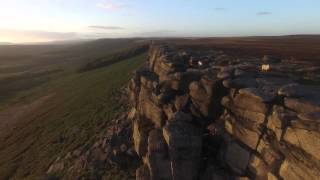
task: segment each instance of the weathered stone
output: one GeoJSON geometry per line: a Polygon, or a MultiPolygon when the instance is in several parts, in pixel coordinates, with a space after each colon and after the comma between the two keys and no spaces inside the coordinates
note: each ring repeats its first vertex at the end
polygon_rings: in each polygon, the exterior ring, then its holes
{"type": "Polygon", "coordinates": [[[193,104],[201,114],[202,116],[207,117],[212,117],[217,111],[217,104],[219,103],[219,99],[213,97],[217,95],[214,93],[219,93],[219,86],[215,83],[217,83],[216,79],[212,79],[206,76],[204,76],[201,80],[200,82],[192,82],[189,87],[189,94],[191,98],[191,100],[193,104]]]}
{"type": "MultiPolygon", "coordinates": [[[[294,66],[289,65],[276,67],[271,65],[269,60],[264,64],[272,66],[272,71],[262,73],[260,68],[261,60],[252,58],[244,60],[233,59],[217,52],[204,57],[201,51],[184,52],[179,49],[180,54],[173,51],[171,47],[163,46],[154,49],[149,58],[149,69],[136,75],[129,88],[130,100],[132,96],[137,113],[127,116],[135,123],[139,117],[145,118],[133,127],[135,148],[144,162],[145,167],[141,169],[141,176],[150,179],[200,179],[204,177],[200,169],[204,170],[208,180],[226,178],[239,179],[243,178],[268,179],[281,179],[278,172],[281,166],[280,175],[285,179],[296,177],[303,179],[312,179],[316,174],[314,169],[319,169],[319,157],[315,152],[320,152],[318,143],[320,126],[319,119],[319,110],[320,104],[318,91],[311,90],[292,86],[282,87],[293,82],[285,71],[292,70],[294,66]],[[287,169],[280,164],[286,161],[290,162],[287,169]],[[281,104],[284,96],[284,108],[281,104]],[[216,157],[218,149],[220,153],[218,158],[216,157]],[[220,128],[224,124],[225,131],[220,128]],[[208,124],[214,124],[207,129],[208,124]],[[207,144],[202,147],[202,141],[207,144]],[[207,164],[200,164],[201,160],[207,164]],[[305,171],[311,175],[304,175],[305,171]],[[215,66],[219,64],[225,67],[215,66]],[[227,88],[221,87],[221,83],[227,88]],[[273,108],[270,114],[270,106],[273,108]],[[229,94],[221,100],[228,92],[229,94]],[[221,115],[224,109],[225,114],[221,115]],[[214,114],[221,117],[217,118],[214,114]],[[188,63],[191,58],[191,64],[188,63]]],[[[118,145],[115,149],[120,149],[118,145]]]]}
{"type": "Polygon", "coordinates": [[[279,180],[279,178],[273,174],[269,172],[267,175],[267,180],[279,180]]]}
{"type": "Polygon", "coordinates": [[[154,129],[149,132],[148,141],[148,152],[165,152],[167,150],[167,146],[163,137],[162,132],[163,131],[156,129],[154,129]]]}
{"type": "Polygon", "coordinates": [[[267,139],[263,138],[259,141],[259,144],[257,148],[257,151],[260,155],[263,160],[268,166],[270,171],[276,170],[277,164],[282,161],[282,156],[272,145],[267,139]]]}
{"type": "MultiPolygon", "coordinates": [[[[264,123],[265,119],[265,115],[262,113],[252,111],[244,109],[238,108],[234,108],[236,109],[232,109],[235,114],[239,117],[241,117],[243,119],[251,121],[252,123],[253,126],[258,126],[260,124],[264,123]]],[[[252,124],[249,122],[248,121],[248,126],[249,126],[252,124]]]]}
{"type": "Polygon", "coordinates": [[[229,134],[233,135],[234,134],[233,129],[232,121],[231,123],[229,119],[225,119],[227,120],[224,120],[224,125],[225,129],[229,134]]]}
{"type": "Polygon", "coordinates": [[[189,87],[190,92],[189,93],[192,98],[202,102],[207,100],[208,96],[207,97],[207,93],[200,83],[195,81],[196,82],[192,82],[189,87]]]}
{"type": "Polygon", "coordinates": [[[202,74],[200,71],[188,71],[186,72],[179,72],[168,75],[164,81],[163,82],[167,83],[170,88],[177,91],[185,91],[187,90],[189,85],[192,81],[199,81],[202,74]]]}
{"type": "Polygon", "coordinates": [[[243,94],[249,97],[254,98],[262,102],[270,102],[275,99],[275,92],[274,94],[266,92],[261,89],[260,90],[256,88],[243,88],[245,89],[240,89],[239,92],[241,94],[243,94]]]}
{"type": "Polygon", "coordinates": [[[184,113],[184,112],[179,111],[175,113],[173,117],[174,118],[169,121],[172,122],[185,122],[190,123],[192,120],[192,116],[189,114],[184,113]]]}
{"type": "Polygon", "coordinates": [[[122,144],[120,147],[120,151],[123,153],[127,151],[128,148],[126,144],[122,144]]]}
{"type": "Polygon", "coordinates": [[[142,85],[150,89],[153,89],[154,83],[157,82],[157,78],[156,75],[150,72],[150,73],[143,75],[139,78],[141,78],[140,81],[142,85]]]}
{"type": "Polygon", "coordinates": [[[309,113],[301,114],[298,115],[299,119],[309,122],[319,122],[320,124],[320,112],[313,112],[309,113]]]}
{"type": "Polygon", "coordinates": [[[287,78],[285,74],[281,73],[274,73],[268,72],[267,74],[261,75],[259,76],[261,77],[256,78],[257,84],[258,82],[259,87],[273,87],[274,90],[275,88],[275,93],[277,93],[281,87],[287,84],[293,83],[293,81],[291,79],[287,78]]]}
{"type": "Polygon", "coordinates": [[[290,121],[295,119],[296,117],[296,113],[293,112],[288,110],[285,110],[284,107],[275,105],[273,108],[271,115],[268,119],[267,127],[274,132],[278,141],[280,141],[282,137],[284,129],[285,129],[290,122],[290,121]]]}
{"type": "Polygon", "coordinates": [[[264,114],[266,114],[268,110],[268,106],[264,103],[259,100],[255,99],[257,98],[252,98],[252,97],[245,94],[238,94],[233,100],[233,102],[235,106],[240,108],[249,110],[250,111],[258,112],[264,114]]]}
{"type": "Polygon", "coordinates": [[[232,102],[231,103],[231,98],[228,96],[224,96],[221,100],[221,104],[226,107],[230,106],[232,102]]]}
{"type": "Polygon", "coordinates": [[[319,99],[319,93],[320,89],[319,87],[309,86],[305,86],[294,83],[290,83],[292,84],[285,85],[280,88],[278,92],[278,94],[283,96],[290,97],[318,97],[319,99]]]}
{"type": "Polygon", "coordinates": [[[232,80],[231,79],[227,79],[222,82],[224,83],[222,83],[224,87],[229,88],[233,88],[231,82],[232,84],[232,80]]]}
{"type": "Polygon", "coordinates": [[[180,111],[186,109],[188,103],[190,98],[190,96],[186,95],[182,95],[184,96],[177,96],[176,95],[174,104],[177,111],[180,111]]]}
{"type": "Polygon", "coordinates": [[[229,180],[234,179],[233,173],[229,171],[231,170],[222,169],[221,167],[217,167],[214,165],[208,165],[204,173],[200,175],[201,178],[199,179],[204,180],[229,180]]]}
{"type": "Polygon", "coordinates": [[[148,136],[147,132],[148,130],[145,124],[147,124],[141,119],[135,119],[133,122],[133,138],[134,142],[135,150],[139,156],[144,156],[147,152],[147,140],[148,136]]]}
{"type": "Polygon", "coordinates": [[[140,114],[142,115],[153,122],[156,127],[160,128],[163,126],[165,119],[164,113],[163,110],[150,100],[149,99],[145,99],[142,103],[141,101],[140,110],[140,114]]]}
{"type": "Polygon", "coordinates": [[[248,74],[244,71],[240,69],[236,69],[234,73],[234,75],[235,77],[240,76],[242,76],[248,74]]]}
{"type": "Polygon", "coordinates": [[[251,155],[250,160],[248,167],[252,174],[253,173],[257,179],[267,179],[268,173],[268,168],[265,162],[260,158],[256,155],[252,154],[254,155],[251,155]]]}
{"type": "Polygon", "coordinates": [[[62,162],[58,162],[60,163],[55,163],[50,166],[47,172],[47,174],[51,174],[60,173],[62,172],[65,166],[66,165],[62,162]]]}
{"type": "Polygon", "coordinates": [[[298,147],[311,155],[317,159],[320,160],[320,133],[315,131],[311,131],[307,129],[304,129],[289,127],[286,131],[284,135],[284,139],[285,141],[298,147]]]}
{"type": "Polygon", "coordinates": [[[238,176],[240,177],[235,177],[235,180],[250,180],[250,178],[243,176],[238,176]]]}
{"type": "Polygon", "coordinates": [[[225,128],[227,131],[229,133],[234,137],[242,142],[248,146],[252,149],[256,149],[261,133],[260,123],[264,123],[262,118],[260,122],[257,120],[244,119],[243,114],[240,116],[233,116],[238,114],[241,114],[236,110],[240,110],[238,109],[234,109],[233,113],[234,115],[231,115],[229,114],[223,118],[222,119],[224,120],[225,124],[225,128]]]}
{"type": "Polygon", "coordinates": [[[228,88],[254,88],[258,86],[258,85],[255,78],[245,77],[240,77],[236,78],[232,80],[225,80],[223,81],[223,85],[228,88]]]}
{"type": "Polygon", "coordinates": [[[140,167],[136,170],[136,180],[150,180],[150,176],[148,167],[144,165],[140,167]]]}
{"type": "Polygon", "coordinates": [[[244,119],[249,120],[253,123],[258,124],[262,124],[265,120],[265,115],[262,113],[249,110],[243,107],[237,107],[237,103],[236,105],[235,102],[232,102],[230,97],[226,96],[222,98],[221,103],[222,105],[231,111],[231,112],[244,119]]]}
{"type": "Polygon", "coordinates": [[[228,144],[226,151],[225,158],[226,158],[225,160],[229,167],[236,173],[240,175],[243,175],[245,172],[249,163],[250,156],[250,152],[249,152],[236,143],[235,142],[231,142],[233,143],[228,144]]]}
{"type": "Polygon", "coordinates": [[[130,120],[133,120],[135,117],[137,113],[137,111],[135,107],[133,107],[128,114],[127,118],[130,120]]]}
{"type": "Polygon", "coordinates": [[[230,65],[226,66],[222,66],[220,69],[221,72],[233,72],[235,68],[234,66],[230,65]]]}
{"type": "Polygon", "coordinates": [[[281,58],[269,55],[264,55],[263,59],[262,57],[262,62],[267,63],[280,63],[281,62],[281,58]]]}
{"type": "Polygon", "coordinates": [[[214,94],[215,93],[219,93],[214,91],[217,91],[215,87],[219,86],[217,84],[221,81],[213,76],[216,74],[213,72],[209,72],[202,76],[202,78],[200,80],[201,83],[206,92],[209,96],[213,96],[214,94]]]}
{"type": "Polygon", "coordinates": [[[144,86],[141,86],[138,93],[138,98],[136,99],[138,102],[139,103],[143,102],[145,99],[150,100],[148,99],[152,99],[153,93],[152,89],[150,89],[144,86]]]}
{"type": "Polygon", "coordinates": [[[248,146],[252,149],[256,149],[258,142],[259,142],[260,132],[254,131],[250,129],[244,127],[239,123],[234,123],[232,126],[232,130],[233,134],[232,135],[239,140],[248,146]]]}
{"type": "MultiPolygon", "coordinates": [[[[163,134],[167,144],[168,144],[169,148],[173,149],[182,148],[189,148],[192,150],[198,150],[198,148],[201,148],[201,135],[198,129],[197,129],[190,124],[185,122],[177,121],[173,121],[173,122],[166,125],[163,129],[163,134]]],[[[196,156],[199,152],[195,151],[196,156]]]]}
{"type": "Polygon", "coordinates": [[[159,180],[166,179],[172,179],[171,174],[170,160],[169,160],[167,152],[167,146],[163,137],[162,132],[161,130],[153,130],[149,133],[148,144],[148,151],[145,162],[149,168],[150,172],[151,179],[157,180],[158,178],[159,180]]]}
{"type": "Polygon", "coordinates": [[[313,102],[305,100],[306,99],[296,98],[285,98],[284,102],[286,107],[287,107],[297,112],[302,113],[319,112],[320,112],[320,106],[316,104],[313,104],[313,102]]]}
{"type": "Polygon", "coordinates": [[[174,97],[175,95],[173,91],[166,91],[164,92],[163,92],[157,96],[157,100],[158,100],[157,104],[160,105],[166,104],[170,103],[170,102],[174,97]]]}
{"type": "Polygon", "coordinates": [[[175,88],[172,89],[176,90],[185,91],[187,90],[190,83],[194,81],[199,81],[202,75],[202,72],[198,71],[189,71],[185,72],[181,72],[177,74],[173,74],[175,75],[175,78],[178,82],[175,88]]]}
{"type": "Polygon", "coordinates": [[[173,119],[175,112],[174,106],[171,104],[166,104],[162,106],[162,108],[166,116],[167,120],[169,120],[173,119]]]}
{"type": "Polygon", "coordinates": [[[182,179],[191,180],[196,179],[198,173],[202,147],[202,142],[201,133],[194,127],[188,123],[178,121],[174,121],[166,125],[163,129],[163,135],[165,140],[168,145],[171,162],[172,173],[173,179],[182,179]]]}
{"type": "Polygon", "coordinates": [[[283,179],[294,180],[302,180],[300,179],[309,180],[318,180],[320,176],[320,172],[318,171],[316,171],[311,168],[305,166],[301,163],[297,163],[290,161],[286,160],[282,163],[279,174],[283,179]]]}
{"type": "Polygon", "coordinates": [[[231,77],[231,73],[226,71],[221,71],[223,72],[219,72],[217,75],[218,78],[221,79],[227,79],[231,77]]]}

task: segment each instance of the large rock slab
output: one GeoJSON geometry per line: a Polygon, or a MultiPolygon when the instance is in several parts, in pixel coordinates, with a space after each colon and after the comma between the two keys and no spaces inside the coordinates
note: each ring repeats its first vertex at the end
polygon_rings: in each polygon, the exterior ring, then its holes
{"type": "Polygon", "coordinates": [[[292,111],[286,110],[285,108],[281,106],[275,105],[273,108],[273,109],[270,116],[268,117],[268,121],[267,125],[268,129],[272,130],[275,134],[278,141],[279,141],[282,139],[284,130],[288,126],[291,121],[296,119],[296,113],[295,113],[292,111]]]}
{"type": "Polygon", "coordinates": [[[229,134],[230,134],[234,137],[239,140],[244,144],[245,144],[249,147],[254,150],[257,146],[261,135],[261,132],[258,130],[253,130],[247,127],[242,123],[238,122],[235,118],[231,118],[227,120],[225,120],[225,128],[229,134]]]}
{"type": "Polygon", "coordinates": [[[170,160],[168,154],[167,146],[163,137],[162,132],[163,131],[159,130],[153,129],[155,130],[150,131],[148,139],[148,152],[145,158],[145,162],[149,168],[150,172],[151,179],[156,180],[161,180],[168,179],[166,180],[172,179],[171,172],[171,167],[170,160]]]}
{"type": "Polygon", "coordinates": [[[174,73],[170,79],[171,88],[177,91],[181,91],[186,92],[188,89],[190,83],[194,81],[199,81],[203,73],[200,71],[189,71],[185,72],[180,72],[174,73]]]}
{"type": "Polygon", "coordinates": [[[250,157],[250,152],[243,148],[238,144],[236,142],[232,142],[228,144],[227,147],[225,154],[225,160],[229,167],[235,172],[240,175],[241,175],[245,174],[247,167],[249,163],[250,157]]]}
{"type": "Polygon", "coordinates": [[[198,129],[197,129],[189,123],[183,120],[178,119],[172,121],[163,128],[163,135],[165,140],[168,145],[171,162],[172,173],[173,179],[178,180],[183,179],[188,180],[192,180],[197,178],[200,163],[201,159],[202,145],[202,139],[201,134],[198,129]]]}
{"type": "MultiPolygon", "coordinates": [[[[256,125],[264,123],[266,116],[265,114],[258,112],[252,111],[248,109],[239,107],[238,108],[236,103],[232,101],[232,98],[225,96],[224,98],[223,96],[221,103],[224,107],[228,109],[234,114],[238,117],[249,121],[250,124],[256,124],[256,125]]],[[[247,125],[249,125],[248,123],[247,125]]]]}
{"type": "Polygon", "coordinates": [[[191,98],[193,104],[200,112],[202,116],[212,118],[220,111],[219,106],[220,108],[220,99],[219,95],[223,92],[221,92],[221,88],[217,79],[215,78],[211,78],[207,75],[205,75],[201,78],[200,82],[196,81],[191,83],[189,87],[189,94],[191,98]]]}
{"type": "Polygon", "coordinates": [[[146,121],[145,119],[138,118],[134,120],[133,121],[133,138],[135,150],[139,156],[143,156],[147,153],[148,143],[148,132],[150,129],[149,125],[146,121]]]}
{"type": "Polygon", "coordinates": [[[284,140],[289,143],[303,150],[317,159],[320,160],[320,134],[319,132],[306,129],[297,128],[293,127],[288,127],[284,135],[284,140]]]}
{"type": "Polygon", "coordinates": [[[200,82],[195,81],[191,83],[189,87],[189,91],[190,91],[189,93],[192,98],[196,100],[202,102],[206,102],[204,101],[208,100],[208,95],[205,89],[201,84],[200,82]]]}
{"type": "Polygon", "coordinates": [[[240,89],[239,92],[241,94],[243,94],[251,98],[257,99],[258,101],[265,102],[270,102],[274,100],[276,96],[276,95],[275,91],[271,91],[271,88],[269,89],[270,91],[265,90],[267,89],[250,88],[243,88],[245,89],[240,89]]]}
{"type": "Polygon", "coordinates": [[[249,171],[253,174],[254,174],[257,179],[267,179],[269,170],[267,164],[265,163],[263,159],[262,159],[258,156],[254,154],[252,154],[250,158],[249,164],[248,167],[249,171]]]}
{"type": "Polygon", "coordinates": [[[240,108],[249,110],[250,111],[258,112],[264,114],[266,114],[268,110],[268,105],[258,99],[251,96],[252,95],[242,94],[238,94],[233,100],[233,102],[235,106],[240,108]]]}
{"type": "Polygon", "coordinates": [[[140,102],[140,114],[144,116],[146,118],[150,120],[154,123],[155,127],[160,128],[164,125],[165,121],[165,115],[162,109],[158,106],[152,101],[148,99],[143,100],[145,101],[140,102]]]}
{"type": "Polygon", "coordinates": [[[279,164],[282,162],[283,158],[283,156],[279,149],[273,144],[277,144],[274,139],[271,139],[270,136],[264,136],[259,142],[256,152],[257,151],[259,155],[259,158],[261,158],[267,167],[269,172],[276,172],[279,164]]]}
{"type": "Polygon", "coordinates": [[[249,77],[240,77],[233,79],[234,80],[228,79],[223,81],[223,85],[227,88],[238,88],[236,89],[245,88],[254,88],[258,87],[258,84],[255,78],[249,77]]]}
{"type": "Polygon", "coordinates": [[[136,170],[136,180],[150,180],[150,176],[148,167],[144,165],[140,167],[136,170]]]}
{"type": "Polygon", "coordinates": [[[320,102],[316,102],[308,100],[301,98],[285,98],[284,100],[285,106],[299,113],[305,113],[316,112],[320,112],[320,106],[317,104],[320,103],[320,102]]]}
{"type": "Polygon", "coordinates": [[[301,163],[286,160],[282,163],[279,174],[282,178],[286,180],[318,180],[320,176],[320,172],[311,168],[308,167],[301,163]]]}
{"type": "Polygon", "coordinates": [[[311,86],[305,86],[294,83],[290,83],[292,84],[285,85],[283,86],[279,89],[278,94],[283,96],[290,97],[308,97],[319,98],[320,95],[319,94],[320,89],[319,87],[311,86]]]}

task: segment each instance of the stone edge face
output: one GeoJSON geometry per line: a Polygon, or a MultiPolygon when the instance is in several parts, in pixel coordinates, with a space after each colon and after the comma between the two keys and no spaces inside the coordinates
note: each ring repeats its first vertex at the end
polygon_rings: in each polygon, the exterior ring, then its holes
{"type": "MultiPolygon", "coordinates": [[[[147,122],[142,127],[145,134],[154,129],[162,129],[166,147],[163,151],[160,159],[150,156],[150,152],[138,153],[151,170],[150,159],[156,159],[156,164],[166,164],[163,168],[172,173],[164,173],[167,179],[193,179],[203,172],[188,162],[203,163],[201,148],[195,145],[203,135],[194,136],[197,121],[208,118],[211,111],[215,111],[210,105],[214,96],[218,99],[224,99],[220,105],[224,113],[218,118],[208,121],[200,122],[203,131],[208,124],[212,123],[215,135],[210,138],[224,137],[221,147],[215,155],[222,162],[217,162],[236,176],[246,176],[250,178],[273,179],[293,179],[306,176],[298,173],[305,173],[303,170],[305,166],[311,168],[308,178],[313,179],[319,177],[320,167],[319,163],[320,143],[319,129],[307,125],[319,125],[318,116],[310,116],[309,113],[319,113],[319,106],[313,102],[308,93],[298,88],[298,92],[282,86],[289,86],[283,82],[291,83],[292,81],[282,76],[276,77],[274,75],[262,74],[254,68],[249,72],[243,71],[243,65],[231,65],[218,68],[209,64],[209,68],[198,70],[190,65],[195,58],[190,57],[187,52],[182,52],[170,47],[161,45],[155,45],[151,48],[146,72],[158,78],[146,80],[155,86],[144,86],[150,92],[144,95],[138,92],[131,93],[138,102],[134,102],[137,112],[135,117],[147,122]],[[183,109],[191,118],[177,117],[182,109],[177,110],[172,100],[176,99],[182,92],[189,100],[187,110],[183,109]],[[189,79],[182,74],[185,72],[192,72],[188,69],[193,69],[194,75],[201,78],[189,79]],[[214,90],[218,83],[227,94],[215,94],[214,90]],[[182,167],[188,170],[188,178],[183,173],[183,169],[177,167],[182,164],[187,164],[182,167]],[[291,151],[304,155],[300,159],[289,153],[291,151]],[[202,80],[207,74],[215,78],[204,81],[202,80]],[[299,94],[299,98],[289,96],[292,94],[299,94]],[[235,156],[233,151],[240,152],[239,157],[235,156]],[[163,97],[170,97],[168,103],[163,97]],[[185,156],[182,152],[188,152],[189,156],[185,156]],[[308,121],[303,119],[299,117],[308,117],[308,121]],[[184,159],[181,163],[176,159],[184,159]],[[153,104],[145,105],[146,101],[153,104]],[[140,99],[149,99],[144,102],[140,99]],[[182,139],[189,142],[181,142],[182,139]],[[171,162],[169,168],[167,162],[171,162]],[[186,63],[190,66],[185,68],[186,63]],[[295,173],[290,171],[294,169],[295,173]]],[[[141,89],[141,85],[146,83],[136,82],[131,91],[141,89]]],[[[143,143],[136,141],[145,149],[149,149],[147,140],[143,143]]],[[[161,177],[161,171],[160,174],[147,174],[155,177],[161,177]]],[[[212,55],[212,58],[217,60],[219,56],[212,55]]],[[[146,75],[142,73],[136,74],[141,77],[146,75]]],[[[135,142],[138,137],[134,136],[135,142]]]]}

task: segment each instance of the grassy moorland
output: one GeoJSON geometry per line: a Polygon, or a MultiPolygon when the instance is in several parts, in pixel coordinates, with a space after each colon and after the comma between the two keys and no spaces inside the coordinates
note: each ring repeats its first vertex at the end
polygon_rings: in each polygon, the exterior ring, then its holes
{"type": "MultiPolygon", "coordinates": [[[[99,132],[108,125],[108,121],[117,115],[121,110],[121,105],[113,98],[119,89],[127,83],[131,76],[131,72],[138,68],[146,58],[146,54],[142,53],[134,55],[100,68],[80,73],[77,72],[79,68],[89,62],[98,58],[109,57],[111,53],[117,52],[118,53],[127,48],[137,44],[134,42],[117,42],[113,50],[104,49],[104,54],[100,52],[91,57],[74,46],[68,47],[70,51],[85,54],[86,58],[76,56],[71,62],[63,61],[51,62],[54,58],[51,57],[46,60],[35,59],[37,65],[28,67],[29,63],[35,63],[34,61],[24,60],[19,61],[20,68],[12,62],[8,63],[1,62],[0,67],[4,69],[4,65],[7,65],[6,73],[0,72],[0,84],[0,126],[1,130],[0,135],[0,179],[38,179],[43,177],[50,164],[58,157],[81,146],[91,143],[99,132]]],[[[82,45],[80,47],[88,46],[83,49],[89,49],[98,42],[92,44],[82,45]]],[[[97,51],[100,48],[93,48],[97,51]]],[[[98,47],[104,46],[100,44],[98,47]]]]}
{"type": "Polygon", "coordinates": [[[218,49],[222,50],[231,55],[241,56],[239,57],[256,56],[261,57],[267,54],[275,55],[281,57],[285,59],[289,59],[292,57],[297,61],[311,63],[320,64],[320,35],[294,35],[290,36],[286,36],[246,37],[237,37],[217,38],[181,39],[173,39],[159,40],[174,44],[194,48],[203,48],[218,49]]]}

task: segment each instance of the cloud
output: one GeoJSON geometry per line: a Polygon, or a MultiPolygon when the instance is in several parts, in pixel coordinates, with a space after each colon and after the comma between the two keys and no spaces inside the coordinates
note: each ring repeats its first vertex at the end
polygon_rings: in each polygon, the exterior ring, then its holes
{"type": "Polygon", "coordinates": [[[258,12],[255,14],[260,15],[271,15],[273,13],[266,11],[260,11],[262,12],[258,12]]]}
{"type": "Polygon", "coordinates": [[[120,30],[125,29],[123,27],[115,26],[103,26],[97,25],[93,25],[91,26],[87,26],[92,29],[108,30],[120,30]]]}
{"type": "Polygon", "coordinates": [[[103,3],[99,3],[98,2],[97,7],[111,11],[116,11],[127,8],[130,6],[127,4],[119,3],[109,2],[105,2],[103,3]]]}

